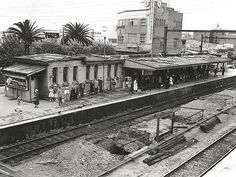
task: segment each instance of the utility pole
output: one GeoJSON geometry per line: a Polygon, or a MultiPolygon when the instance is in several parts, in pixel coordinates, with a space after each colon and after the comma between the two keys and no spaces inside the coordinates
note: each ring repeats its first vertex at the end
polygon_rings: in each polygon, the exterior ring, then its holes
{"type": "Polygon", "coordinates": [[[174,125],[175,117],[175,113],[173,109],[172,111],[174,112],[172,114],[171,127],[170,133],[173,134],[174,125]]]}
{"type": "Polygon", "coordinates": [[[158,117],[156,113],[155,116],[157,120],[156,133],[156,137],[155,138],[156,142],[159,142],[159,138],[160,128],[160,118],[159,115],[158,117]]]}
{"type": "Polygon", "coordinates": [[[106,42],[106,37],[104,35],[104,57],[105,59],[105,54],[106,42]]]}
{"type": "Polygon", "coordinates": [[[154,0],[150,0],[150,22],[151,26],[150,29],[151,43],[151,57],[153,57],[153,52],[154,54],[153,50],[154,46],[153,48],[153,43],[154,39],[153,41],[154,35],[154,25],[155,11],[155,7],[154,0]]]}

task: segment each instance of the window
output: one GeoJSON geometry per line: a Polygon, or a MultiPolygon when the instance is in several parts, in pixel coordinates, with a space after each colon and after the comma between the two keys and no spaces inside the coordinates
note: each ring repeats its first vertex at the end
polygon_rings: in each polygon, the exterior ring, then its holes
{"type": "Polygon", "coordinates": [[[117,76],[118,74],[118,64],[115,64],[114,72],[114,76],[117,76]]]}
{"type": "Polygon", "coordinates": [[[142,18],[141,21],[141,25],[147,25],[147,19],[146,18],[142,18]]]}
{"type": "Polygon", "coordinates": [[[52,74],[53,78],[53,83],[57,83],[58,79],[57,77],[58,73],[58,68],[53,68],[52,74]]]}
{"type": "Polygon", "coordinates": [[[73,69],[73,80],[76,81],[77,80],[78,66],[74,66],[73,69]]]}
{"type": "Polygon", "coordinates": [[[123,44],[124,38],[125,37],[121,35],[119,36],[118,37],[118,44],[123,44]]]}
{"type": "Polygon", "coordinates": [[[98,79],[98,65],[95,65],[94,68],[94,78],[97,79],[98,79]]]}
{"type": "Polygon", "coordinates": [[[86,80],[90,80],[90,66],[88,66],[90,65],[86,66],[86,80]]]}
{"type": "Polygon", "coordinates": [[[118,23],[119,26],[123,26],[124,24],[124,20],[119,20],[118,23]]]}
{"type": "Polygon", "coordinates": [[[130,25],[133,26],[134,24],[134,19],[130,19],[130,25]]]}
{"type": "Polygon", "coordinates": [[[174,39],[174,46],[175,48],[178,47],[178,42],[179,44],[178,39],[174,39]]]}
{"type": "Polygon", "coordinates": [[[108,64],[107,75],[108,78],[112,77],[111,76],[111,64],[108,64]]]}
{"type": "Polygon", "coordinates": [[[137,43],[136,38],[136,34],[128,34],[128,43],[135,44],[137,43]]]}
{"type": "Polygon", "coordinates": [[[64,67],[63,70],[63,82],[67,82],[68,80],[68,67],[64,67]]]}
{"type": "Polygon", "coordinates": [[[145,43],[145,34],[140,34],[140,43],[145,43]]]}

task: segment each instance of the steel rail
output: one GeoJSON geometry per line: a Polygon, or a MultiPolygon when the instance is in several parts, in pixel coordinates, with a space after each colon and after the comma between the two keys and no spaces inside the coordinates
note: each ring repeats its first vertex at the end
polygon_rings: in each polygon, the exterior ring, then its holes
{"type": "MultiPolygon", "coordinates": [[[[185,165],[191,161],[196,158],[200,155],[202,154],[207,150],[211,148],[226,137],[230,135],[232,133],[236,131],[236,127],[233,128],[224,134],[219,138],[203,149],[196,154],[195,154],[179,165],[175,168],[171,170],[171,171],[164,175],[164,177],[168,177],[175,173],[175,172],[179,170],[185,165]]],[[[235,147],[235,146],[231,149],[230,150],[231,152],[235,147]]],[[[227,153],[229,152],[228,150],[227,153]]],[[[223,158],[225,155],[224,153],[224,155],[223,158]]]]}
{"type": "Polygon", "coordinates": [[[171,100],[160,102],[154,105],[144,107],[130,112],[126,112],[126,113],[114,116],[111,116],[107,118],[89,123],[77,126],[74,127],[70,129],[64,130],[60,132],[49,134],[45,136],[22,142],[3,148],[0,151],[0,161],[7,161],[16,157],[22,156],[28,153],[43,149],[47,147],[50,147],[61,143],[78,137],[86,134],[90,134],[100,130],[104,130],[104,128],[112,127],[112,126],[124,123],[128,121],[134,120],[141,117],[158,112],[161,110],[163,110],[182,104],[202,95],[210,94],[208,93],[212,92],[212,90],[216,91],[218,90],[222,90],[224,88],[216,88],[211,90],[200,92],[201,93],[191,95],[187,97],[181,96],[183,97],[178,97],[174,98],[171,100]],[[22,153],[22,148],[25,144],[26,146],[31,143],[38,144],[36,143],[44,140],[46,140],[46,144],[39,146],[41,147],[29,148],[23,152],[22,153]],[[4,150],[8,150],[19,147],[21,147],[17,150],[21,152],[15,153],[11,156],[5,157],[3,153],[4,150]],[[67,138],[63,137],[63,139],[59,140],[58,141],[58,136],[64,136],[62,135],[66,133],[68,133],[67,138]],[[56,142],[55,142],[47,143],[51,141],[50,138],[52,138],[54,137],[56,138],[56,142]],[[76,134],[73,134],[73,132],[74,130],[76,134]],[[102,124],[100,126],[99,123],[101,123],[102,124]],[[2,156],[2,160],[1,160],[1,156],[2,156]],[[70,133],[72,133],[72,134],[71,136],[70,133]],[[110,121],[110,123],[107,122],[110,121]],[[104,125],[102,125],[103,122],[104,125]],[[144,111],[146,110],[147,112],[144,111]]]}
{"type": "MultiPolygon", "coordinates": [[[[205,119],[200,121],[197,123],[196,123],[188,128],[182,132],[178,133],[175,135],[168,138],[167,139],[166,141],[163,141],[156,144],[155,147],[160,146],[161,144],[171,140],[178,136],[184,135],[187,132],[198,126],[203,123],[215,117],[216,116],[217,116],[233,108],[234,107],[236,107],[236,105],[235,105],[228,107],[217,113],[205,119]]],[[[154,147],[147,147],[145,150],[137,154],[133,157],[129,157],[122,162],[121,162],[115,166],[110,168],[111,169],[109,169],[98,175],[96,176],[98,177],[102,177],[112,172],[118,168],[124,165],[129,162],[134,160],[136,158],[146,153],[154,147]]]]}

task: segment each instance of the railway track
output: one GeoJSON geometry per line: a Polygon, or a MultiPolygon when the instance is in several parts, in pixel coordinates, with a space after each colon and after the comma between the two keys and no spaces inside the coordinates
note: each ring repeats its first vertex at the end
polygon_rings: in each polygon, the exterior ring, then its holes
{"type": "Polygon", "coordinates": [[[221,160],[229,153],[236,148],[236,127],[225,134],[205,148],[175,168],[165,175],[164,177],[179,177],[183,176],[194,177],[202,176],[214,166],[221,160]]]}
{"type": "Polygon", "coordinates": [[[37,138],[17,143],[0,149],[0,161],[6,163],[15,159],[21,160],[21,157],[26,157],[31,154],[36,152],[41,152],[44,150],[67,141],[80,137],[84,135],[88,135],[97,132],[101,132],[106,129],[111,127],[125,123],[144,116],[163,110],[164,110],[189,101],[193,99],[193,97],[189,97],[184,99],[172,100],[163,104],[160,103],[153,106],[149,106],[126,113],[111,117],[91,123],[86,124],[78,126],[59,132],[47,135],[37,138]]]}
{"type": "Polygon", "coordinates": [[[211,92],[211,89],[207,93],[205,92],[198,95],[192,95],[188,97],[182,98],[178,97],[174,99],[156,104],[156,105],[149,106],[129,112],[114,116],[101,120],[96,121],[92,123],[88,123],[83,125],[76,126],[72,128],[55,133],[46,135],[41,137],[25,141],[10,145],[6,147],[0,149],[0,162],[8,162],[17,159],[21,160],[22,157],[26,157],[31,154],[37,153],[38,152],[42,152],[46,149],[50,148],[62,143],[79,137],[97,132],[101,132],[106,129],[111,127],[125,123],[144,116],[157,112],[174,107],[179,105],[190,101],[197,97],[207,94],[211,92]]]}

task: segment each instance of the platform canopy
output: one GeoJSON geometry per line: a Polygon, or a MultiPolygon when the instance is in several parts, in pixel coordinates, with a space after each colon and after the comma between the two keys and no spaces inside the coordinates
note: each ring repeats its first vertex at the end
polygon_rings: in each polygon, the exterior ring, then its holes
{"type": "Polygon", "coordinates": [[[9,76],[20,76],[18,75],[25,77],[27,77],[40,72],[44,70],[46,70],[46,66],[31,65],[27,64],[22,64],[17,63],[13,64],[13,65],[3,69],[3,71],[4,75],[9,76]]]}
{"type": "Polygon", "coordinates": [[[204,65],[216,63],[224,63],[231,62],[232,60],[228,58],[223,58],[212,55],[187,55],[189,56],[173,57],[165,57],[167,58],[161,57],[155,57],[135,58],[130,58],[125,60],[124,68],[131,68],[136,69],[151,70],[151,71],[158,70],[171,69],[176,68],[180,68],[194,66],[204,65]]]}

